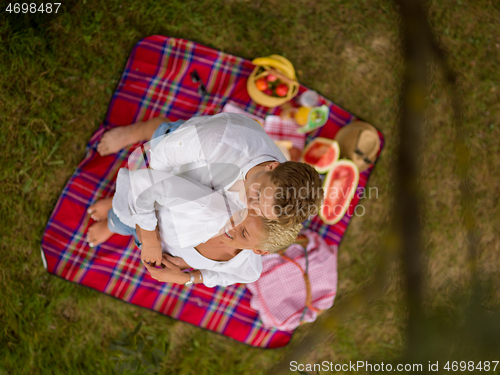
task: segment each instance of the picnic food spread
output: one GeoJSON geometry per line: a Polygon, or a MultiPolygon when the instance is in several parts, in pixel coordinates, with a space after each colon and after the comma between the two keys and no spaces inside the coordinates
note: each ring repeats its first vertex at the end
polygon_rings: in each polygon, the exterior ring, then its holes
{"type": "MultiPolygon", "coordinates": [[[[359,173],[367,168],[375,157],[379,147],[371,146],[372,142],[366,141],[371,134],[359,134],[360,131],[369,130],[374,134],[372,127],[368,124],[363,128],[357,129],[362,125],[358,121],[356,125],[346,126],[344,130],[339,132],[339,141],[321,137],[313,138],[301,153],[299,160],[311,165],[321,174],[327,173],[324,183],[325,199],[319,215],[325,224],[331,225],[337,223],[345,214],[352,200],[359,181],[359,173]],[[358,140],[352,140],[354,134],[358,140]],[[339,157],[348,158],[339,161],[339,157]]],[[[285,123],[292,123],[296,126],[295,135],[309,133],[325,125],[328,121],[330,113],[329,107],[322,102],[321,98],[315,91],[309,90],[304,91],[296,100],[292,100],[298,93],[298,84],[294,68],[290,61],[280,55],[256,58],[252,62],[256,67],[247,80],[247,90],[250,97],[258,104],[269,107],[281,106],[277,109],[279,116],[266,116],[266,123],[271,117],[281,119],[282,132],[286,132],[285,123]]],[[[296,160],[300,150],[285,146],[286,141],[282,140],[276,144],[284,143],[280,147],[288,160],[296,160]]],[[[294,136],[289,134],[290,140],[294,136]]]]}

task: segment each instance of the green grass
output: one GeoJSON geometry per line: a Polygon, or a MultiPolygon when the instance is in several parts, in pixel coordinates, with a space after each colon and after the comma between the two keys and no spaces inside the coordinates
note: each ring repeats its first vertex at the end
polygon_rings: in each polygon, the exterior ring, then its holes
{"type": "MultiPolygon", "coordinates": [[[[111,97],[133,45],[142,38],[154,34],[182,37],[246,58],[278,53],[292,60],[300,81],[378,127],[385,135],[386,147],[369,183],[378,189],[378,197],[363,201],[367,215],[353,219],[340,248],[338,303],[371,281],[379,254],[387,247],[394,191],[393,177],[397,133],[399,85],[403,65],[399,50],[398,17],[390,2],[354,0],[282,1],[122,1],[110,0],[105,2],[82,1],[70,12],[37,29],[12,34],[5,23],[0,23],[0,141],[4,150],[0,153],[0,216],[2,221],[0,271],[0,374],[111,374],[114,366],[108,346],[124,328],[131,329],[140,321],[146,322],[141,332],[150,346],[169,349],[161,365],[164,374],[262,374],[292,350],[311,329],[311,325],[300,326],[289,348],[273,350],[256,349],[122,302],[46,274],[39,255],[40,238],[62,188],[84,154],[85,144],[104,118],[111,97]]],[[[485,298],[484,305],[493,312],[500,302],[499,261],[500,242],[498,236],[500,185],[499,141],[500,137],[500,35],[498,31],[499,11],[488,2],[430,1],[430,20],[460,77],[458,86],[462,100],[477,201],[475,205],[481,240],[480,271],[492,281],[494,288],[485,298]]],[[[464,228],[460,217],[458,184],[453,153],[453,129],[450,122],[450,101],[437,66],[430,66],[431,73],[420,183],[425,206],[424,233],[426,252],[425,303],[428,313],[448,313],[450,324],[466,320],[461,312],[451,314],[461,303],[456,296],[464,291],[468,280],[464,228]]],[[[400,269],[397,265],[388,270],[390,284],[379,299],[344,317],[336,328],[300,362],[317,364],[324,360],[340,363],[356,360],[393,361],[404,353],[406,319],[400,269]]]]}

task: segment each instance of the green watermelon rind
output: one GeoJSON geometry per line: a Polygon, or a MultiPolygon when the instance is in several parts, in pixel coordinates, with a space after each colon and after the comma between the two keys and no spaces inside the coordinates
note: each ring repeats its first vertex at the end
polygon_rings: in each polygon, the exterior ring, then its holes
{"type": "Polygon", "coordinates": [[[331,225],[335,224],[341,220],[344,216],[348,209],[356,191],[359,181],[359,172],[358,168],[355,163],[350,160],[346,159],[341,159],[335,163],[333,167],[329,170],[327,174],[323,184],[323,188],[325,193],[325,198],[324,203],[319,212],[319,215],[325,224],[331,225]],[[326,207],[328,191],[329,186],[334,173],[335,169],[342,166],[347,166],[352,168],[355,172],[354,179],[349,192],[349,196],[345,199],[342,211],[335,217],[331,220],[327,219],[326,216],[323,212],[326,207]]]}
{"type": "Polygon", "coordinates": [[[338,160],[340,153],[340,149],[337,141],[327,138],[320,137],[316,137],[309,143],[303,151],[301,157],[301,161],[310,165],[314,167],[318,173],[322,174],[327,173],[338,160]],[[336,153],[334,159],[330,163],[323,167],[320,167],[312,163],[306,162],[307,153],[311,150],[314,145],[319,144],[317,143],[322,143],[334,148],[336,153]]]}

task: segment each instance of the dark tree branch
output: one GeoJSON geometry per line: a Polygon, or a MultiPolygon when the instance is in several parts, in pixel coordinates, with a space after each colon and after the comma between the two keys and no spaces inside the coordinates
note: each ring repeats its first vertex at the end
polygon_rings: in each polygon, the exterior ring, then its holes
{"type": "MultiPolygon", "coordinates": [[[[449,88],[453,111],[453,122],[455,129],[455,155],[457,163],[457,173],[460,179],[461,211],[467,233],[469,260],[469,268],[473,285],[477,275],[477,258],[479,250],[479,238],[476,223],[474,219],[474,196],[472,180],[470,176],[470,153],[466,143],[467,135],[463,123],[461,102],[456,85],[457,76],[447,62],[447,55],[438,43],[429,24],[426,10],[421,0],[395,0],[401,19],[402,54],[406,64],[400,98],[399,138],[397,148],[397,164],[395,170],[395,179],[396,193],[393,215],[395,232],[395,240],[388,240],[388,245],[395,243],[400,245],[405,277],[406,302],[408,310],[407,331],[407,357],[422,358],[427,352],[426,340],[430,338],[425,322],[422,303],[423,277],[422,244],[421,231],[422,223],[419,196],[419,183],[422,136],[422,130],[424,126],[428,84],[428,65],[434,57],[439,64],[449,88]]],[[[311,330],[306,336],[269,374],[287,373],[290,360],[299,360],[330,333],[341,322],[341,318],[351,314],[380,296],[385,286],[392,253],[390,249],[383,252],[374,280],[360,292],[346,298],[318,319],[311,330]]]]}

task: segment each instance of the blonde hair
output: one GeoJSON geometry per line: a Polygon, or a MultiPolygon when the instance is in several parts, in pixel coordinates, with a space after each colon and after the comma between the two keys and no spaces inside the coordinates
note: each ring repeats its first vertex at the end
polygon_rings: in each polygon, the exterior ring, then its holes
{"type": "Polygon", "coordinates": [[[302,226],[301,224],[297,224],[283,225],[276,221],[272,221],[264,218],[261,218],[263,224],[262,229],[264,233],[265,238],[258,246],[259,249],[268,251],[272,253],[285,248],[292,244],[295,241],[302,226]]]}

